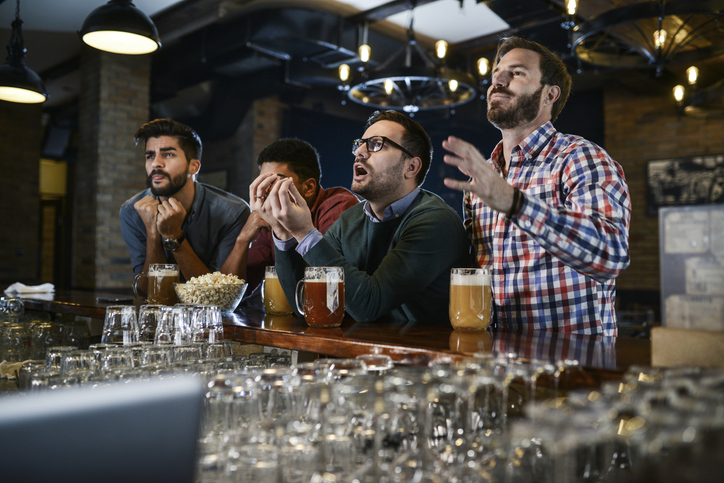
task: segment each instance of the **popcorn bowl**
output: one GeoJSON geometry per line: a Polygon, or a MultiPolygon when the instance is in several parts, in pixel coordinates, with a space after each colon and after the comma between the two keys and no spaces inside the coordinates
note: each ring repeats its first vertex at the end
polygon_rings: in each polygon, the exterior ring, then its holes
{"type": "Polygon", "coordinates": [[[187,304],[208,305],[219,306],[222,312],[227,313],[233,312],[238,306],[243,297],[248,285],[246,282],[233,284],[223,283],[190,283],[175,283],[174,288],[180,303],[187,304]]]}

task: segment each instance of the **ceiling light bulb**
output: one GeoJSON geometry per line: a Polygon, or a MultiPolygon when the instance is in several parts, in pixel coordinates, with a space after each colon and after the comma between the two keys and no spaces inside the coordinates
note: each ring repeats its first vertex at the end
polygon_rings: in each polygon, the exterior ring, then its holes
{"type": "Polygon", "coordinates": [[[449,88],[451,92],[455,92],[457,90],[458,86],[458,81],[454,79],[451,79],[449,82],[449,88]]]}
{"type": "Polygon", "coordinates": [[[384,82],[384,89],[387,95],[390,95],[394,89],[394,82],[390,79],[386,79],[384,82]]]}
{"type": "Polygon", "coordinates": [[[683,100],[685,91],[683,86],[681,85],[677,85],[673,90],[674,97],[677,102],[681,102],[683,100]]]}
{"type": "Polygon", "coordinates": [[[666,38],[667,34],[665,30],[661,29],[663,30],[658,30],[654,32],[654,44],[657,49],[661,49],[664,45],[666,38]]]}
{"type": "Polygon", "coordinates": [[[567,11],[568,15],[573,16],[576,12],[577,4],[576,0],[568,0],[567,5],[567,11]]]}
{"type": "Polygon", "coordinates": [[[448,44],[445,40],[438,40],[435,45],[436,54],[439,59],[441,59],[445,58],[447,52],[448,44]]]}
{"type": "Polygon", "coordinates": [[[481,76],[486,76],[489,70],[489,62],[487,58],[481,57],[477,62],[477,67],[478,71],[481,76]]]}
{"type": "Polygon", "coordinates": [[[366,63],[370,60],[371,56],[371,47],[368,45],[364,44],[359,46],[358,53],[361,61],[366,63]]]}
{"type": "Polygon", "coordinates": [[[690,66],[686,71],[689,85],[695,85],[697,81],[698,77],[698,68],[694,66],[690,66]]]}
{"type": "Polygon", "coordinates": [[[346,64],[341,64],[338,69],[338,71],[339,77],[342,82],[347,82],[345,81],[349,80],[350,74],[350,66],[346,64]]]}

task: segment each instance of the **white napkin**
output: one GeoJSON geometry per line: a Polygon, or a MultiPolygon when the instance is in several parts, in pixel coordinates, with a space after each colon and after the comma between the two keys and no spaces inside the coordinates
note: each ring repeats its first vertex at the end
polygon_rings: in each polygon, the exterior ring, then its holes
{"type": "Polygon", "coordinates": [[[25,361],[10,363],[6,361],[2,361],[0,364],[0,378],[12,379],[16,379],[19,370],[22,365],[25,361]]]}
{"type": "Polygon", "coordinates": [[[8,287],[5,291],[6,294],[10,294],[14,293],[21,294],[26,294],[45,293],[54,292],[54,284],[50,283],[45,283],[40,285],[34,286],[30,286],[17,282],[8,287]]]}

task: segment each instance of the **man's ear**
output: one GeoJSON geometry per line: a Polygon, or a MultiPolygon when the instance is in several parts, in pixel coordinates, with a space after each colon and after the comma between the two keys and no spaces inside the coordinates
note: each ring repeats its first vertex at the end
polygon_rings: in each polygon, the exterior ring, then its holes
{"type": "Polygon", "coordinates": [[[310,198],[314,196],[317,190],[317,183],[314,178],[310,178],[302,183],[302,195],[305,199],[310,198]]]}
{"type": "Polygon", "coordinates": [[[417,175],[421,169],[422,163],[421,159],[419,157],[415,157],[408,160],[407,168],[404,173],[405,179],[414,179],[417,175]]]}
{"type": "Polygon", "coordinates": [[[544,102],[553,105],[557,101],[560,96],[561,92],[560,87],[556,85],[551,86],[547,86],[546,96],[545,97],[544,102]]]}
{"type": "Polygon", "coordinates": [[[191,159],[189,163],[189,174],[194,176],[197,175],[200,169],[200,165],[201,165],[200,161],[197,159],[191,159]]]}

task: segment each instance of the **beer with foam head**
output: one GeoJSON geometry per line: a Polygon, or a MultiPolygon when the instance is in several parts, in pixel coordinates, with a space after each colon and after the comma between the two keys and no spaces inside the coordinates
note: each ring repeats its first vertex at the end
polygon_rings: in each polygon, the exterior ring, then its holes
{"type": "Polygon", "coordinates": [[[298,283],[296,301],[298,310],[303,314],[308,325],[312,326],[333,327],[339,327],[344,317],[345,306],[344,289],[344,270],[340,267],[306,267],[304,279],[298,283]]]}
{"type": "Polygon", "coordinates": [[[491,287],[491,277],[488,269],[453,268],[451,272],[449,314],[451,324],[456,329],[484,330],[488,327],[491,321],[492,296],[491,287]]]}

